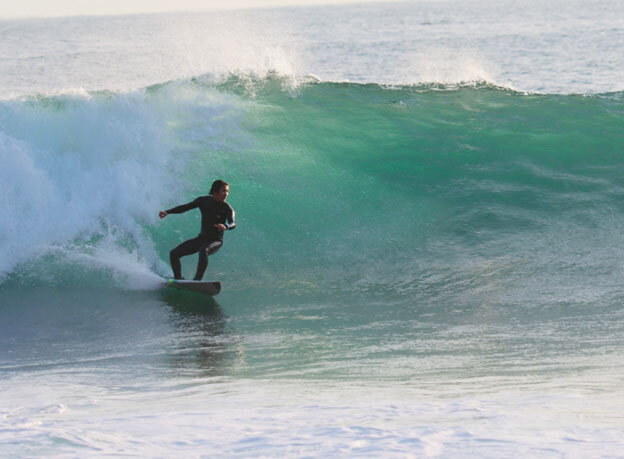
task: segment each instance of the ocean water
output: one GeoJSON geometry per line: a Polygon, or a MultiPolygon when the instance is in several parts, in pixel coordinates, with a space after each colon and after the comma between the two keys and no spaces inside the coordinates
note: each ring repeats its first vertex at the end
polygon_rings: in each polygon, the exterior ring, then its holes
{"type": "MultiPolygon", "coordinates": [[[[232,12],[10,20],[0,24],[0,456],[74,456],[463,457],[620,457],[624,448],[624,173],[624,5],[619,2],[481,2],[457,0],[253,10],[232,12]],[[159,220],[157,212],[205,194],[216,177],[229,181],[238,227],[225,235],[225,245],[210,261],[206,277],[222,280],[223,292],[215,298],[160,288],[161,276],[169,276],[168,250],[199,232],[199,216],[192,212],[159,220]]],[[[183,258],[184,276],[192,276],[197,257],[183,258]]]]}

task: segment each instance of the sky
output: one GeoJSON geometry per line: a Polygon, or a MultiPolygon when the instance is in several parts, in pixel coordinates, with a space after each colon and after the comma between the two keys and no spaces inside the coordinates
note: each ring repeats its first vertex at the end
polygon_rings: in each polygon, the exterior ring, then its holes
{"type": "Polygon", "coordinates": [[[83,15],[127,14],[175,11],[214,10],[224,9],[257,8],[276,6],[314,5],[327,4],[350,3],[358,2],[358,0],[54,0],[22,0],[15,2],[0,0],[0,18],[6,19],[24,17],[43,17],[83,15]]]}

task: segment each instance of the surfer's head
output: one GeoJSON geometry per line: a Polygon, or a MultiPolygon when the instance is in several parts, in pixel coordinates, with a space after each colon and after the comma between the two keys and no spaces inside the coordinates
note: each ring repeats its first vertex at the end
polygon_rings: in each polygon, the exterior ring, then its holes
{"type": "Polygon", "coordinates": [[[225,201],[229,193],[229,184],[222,180],[215,180],[211,186],[210,195],[212,195],[214,199],[221,202],[225,201]]]}

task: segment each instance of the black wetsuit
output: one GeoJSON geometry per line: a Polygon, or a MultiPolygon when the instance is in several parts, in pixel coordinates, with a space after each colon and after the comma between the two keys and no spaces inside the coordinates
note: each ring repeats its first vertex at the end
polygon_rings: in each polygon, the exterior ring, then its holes
{"type": "Polygon", "coordinates": [[[213,226],[219,223],[224,224],[229,231],[235,228],[235,213],[233,209],[228,203],[216,201],[211,195],[201,196],[189,203],[166,210],[167,214],[179,214],[198,207],[201,213],[201,232],[196,238],[185,241],[170,252],[170,260],[175,279],[181,279],[181,269],[180,258],[184,256],[199,252],[199,258],[195,280],[201,280],[208,265],[208,255],[213,254],[220,249],[223,243],[223,232],[213,226]]]}

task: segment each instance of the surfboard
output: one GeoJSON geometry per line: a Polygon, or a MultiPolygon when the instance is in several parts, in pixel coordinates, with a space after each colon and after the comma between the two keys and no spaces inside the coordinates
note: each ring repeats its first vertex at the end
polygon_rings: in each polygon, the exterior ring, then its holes
{"type": "Polygon", "coordinates": [[[221,292],[221,286],[220,282],[216,281],[202,281],[186,280],[166,279],[165,286],[176,288],[182,290],[186,290],[209,295],[214,296],[221,292]]]}

